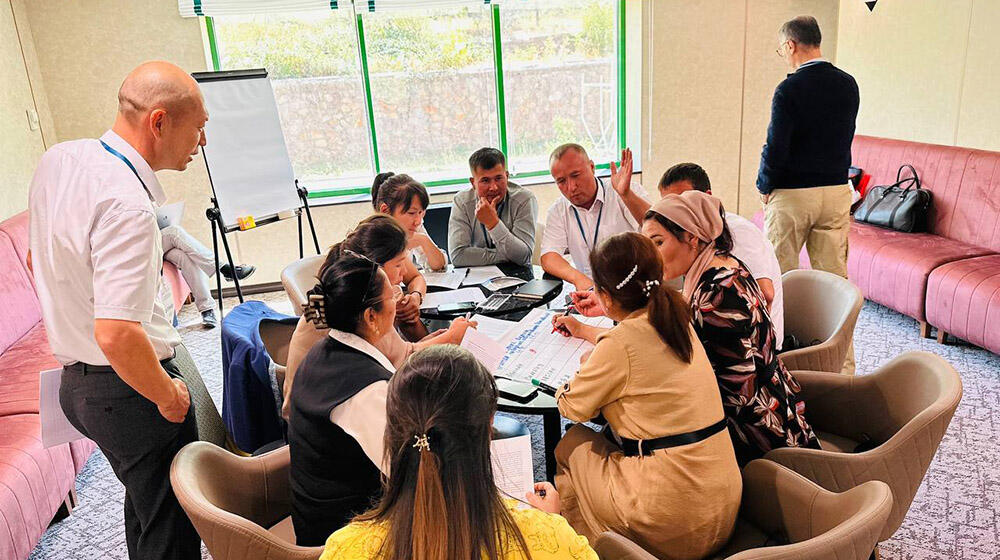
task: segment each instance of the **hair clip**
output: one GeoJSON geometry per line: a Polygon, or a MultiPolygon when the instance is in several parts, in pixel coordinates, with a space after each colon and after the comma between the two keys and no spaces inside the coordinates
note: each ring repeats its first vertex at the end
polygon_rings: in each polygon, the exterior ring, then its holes
{"type": "Polygon", "coordinates": [[[414,435],[415,440],[416,440],[412,447],[428,451],[430,451],[430,445],[428,436],[426,433],[422,435],[414,435]]]}
{"type": "Polygon", "coordinates": [[[635,265],[630,272],[616,287],[616,289],[621,290],[635,275],[637,272],[639,266],[635,265]]]}
{"type": "Polygon", "coordinates": [[[326,320],[326,311],[325,298],[322,294],[308,293],[308,302],[302,305],[303,315],[306,319],[320,328],[328,328],[326,320]]]}
{"type": "Polygon", "coordinates": [[[659,280],[648,280],[644,282],[643,289],[643,293],[648,297],[652,291],[652,287],[661,285],[659,280]]]}

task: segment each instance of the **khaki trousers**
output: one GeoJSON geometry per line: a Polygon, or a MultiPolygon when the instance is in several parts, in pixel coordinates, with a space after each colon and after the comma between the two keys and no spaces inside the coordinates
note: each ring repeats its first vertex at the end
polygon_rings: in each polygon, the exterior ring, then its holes
{"type": "MultiPolygon", "coordinates": [[[[767,237],[773,245],[782,273],[798,268],[800,251],[806,246],[813,269],[822,270],[847,278],[848,235],[850,228],[850,208],[852,200],[852,193],[849,184],[819,187],[792,189],[775,189],[764,208],[767,237]]],[[[853,341],[846,355],[843,373],[853,374],[855,369],[853,341]]]]}
{"type": "Polygon", "coordinates": [[[806,245],[813,268],[830,272],[847,278],[848,235],[850,220],[849,214],[852,197],[850,187],[846,185],[829,186],[795,189],[775,189],[764,208],[767,235],[774,248],[782,273],[798,268],[799,257],[802,247],[806,245]]]}

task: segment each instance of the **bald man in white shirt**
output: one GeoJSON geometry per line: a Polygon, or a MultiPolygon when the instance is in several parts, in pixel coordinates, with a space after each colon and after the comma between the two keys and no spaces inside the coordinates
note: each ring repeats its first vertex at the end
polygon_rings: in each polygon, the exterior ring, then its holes
{"type": "Polygon", "coordinates": [[[169,482],[169,466],[178,449],[197,438],[194,411],[187,388],[173,359],[175,347],[182,342],[157,299],[163,254],[154,208],[167,198],[154,172],[165,169],[184,170],[205,141],[204,128],[208,115],[197,83],[181,69],[164,61],[141,64],[127,76],[119,91],[119,111],[113,127],[100,138],[70,141],[53,146],[42,157],[30,187],[30,248],[34,277],[51,348],[63,367],[60,402],[69,422],[101,448],[125,489],[125,530],[129,556],[132,560],[200,559],[199,536],[178,503],[169,482]]]}
{"type": "Polygon", "coordinates": [[[633,167],[631,149],[623,150],[620,168],[611,162],[610,187],[595,176],[595,165],[581,145],[569,142],[558,147],[550,155],[550,172],[562,196],[551,205],[547,213],[541,248],[540,263],[546,273],[573,284],[577,290],[587,290],[593,286],[588,255],[601,241],[618,233],[637,230],[650,206],[641,185],[631,183],[633,167]],[[572,259],[572,264],[564,257],[568,253],[572,259]]]}

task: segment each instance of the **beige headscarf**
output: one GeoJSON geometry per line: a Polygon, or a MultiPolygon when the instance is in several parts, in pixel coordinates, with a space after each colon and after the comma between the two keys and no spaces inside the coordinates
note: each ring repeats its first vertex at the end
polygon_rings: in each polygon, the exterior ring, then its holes
{"type": "Polygon", "coordinates": [[[666,196],[652,206],[650,210],[674,223],[708,245],[698,255],[685,275],[683,290],[685,298],[690,299],[702,276],[709,267],[716,253],[714,245],[715,240],[722,234],[725,223],[721,215],[723,208],[720,200],[703,192],[693,190],[678,194],[671,194],[666,196]]]}

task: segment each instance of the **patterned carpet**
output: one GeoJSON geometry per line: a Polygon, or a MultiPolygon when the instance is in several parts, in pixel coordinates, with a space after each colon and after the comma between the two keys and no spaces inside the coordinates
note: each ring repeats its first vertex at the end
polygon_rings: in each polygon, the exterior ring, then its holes
{"type": "MultiPolygon", "coordinates": [[[[866,374],[906,350],[928,350],[943,356],[959,370],[964,384],[964,398],[903,524],[893,538],[881,545],[882,558],[889,560],[918,560],[948,558],[972,560],[1000,559],[1000,527],[997,517],[1000,506],[1000,403],[1000,357],[978,348],[962,345],[944,346],[919,337],[915,321],[881,306],[867,302],[862,312],[855,332],[858,372],[866,374]]],[[[62,560],[127,559],[122,520],[123,489],[99,451],[92,456],[77,480],[80,504],[70,517],[51,526],[31,556],[31,560],[54,559],[62,560]]],[[[218,330],[201,330],[193,306],[187,306],[181,317],[181,332],[216,402],[221,407],[222,385],[218,330]]],[[[536,477],[541,479],[541,424],[525,417],[535,439],[536,477]]],[[[288,312],[288,303],[282,293],[257,296],[277,309],[288,312]]]]}

